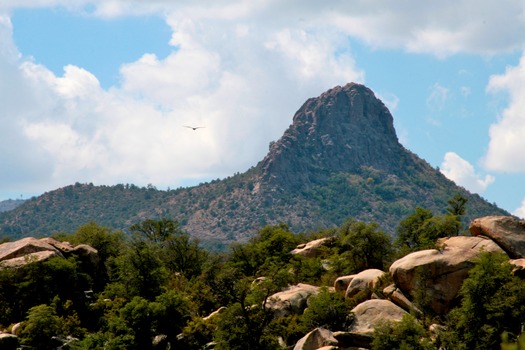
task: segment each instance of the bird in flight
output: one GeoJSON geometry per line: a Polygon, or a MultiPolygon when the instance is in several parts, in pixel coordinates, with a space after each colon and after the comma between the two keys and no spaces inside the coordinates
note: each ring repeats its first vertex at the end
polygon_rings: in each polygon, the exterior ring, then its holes
{"type": "Polygon", "coordinates": [[[183,127],[189,128],[193,130],[196,130],[200,128],[205,128],[203,127],[199,127],[201,126],[196,127],[190,126],[185,126],[183,127]]]}

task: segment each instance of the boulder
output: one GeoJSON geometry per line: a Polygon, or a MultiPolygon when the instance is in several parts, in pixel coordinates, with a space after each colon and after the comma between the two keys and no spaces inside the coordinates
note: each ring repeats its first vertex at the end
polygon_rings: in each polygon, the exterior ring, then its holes
{"type": "Polygon", "coordinates": [[[338,346],[338,341],[334,337],[332,332],[326,329],[322,328],[317,328],[307,334],[297,342],[293,350],[316,350],[323,347],[330,346],[338,346]]]}
{"type": "Polygon", "coordinates": [[[391,285],[384,288],[383,293],[386,297],[386,298],[410,313],[421,314],[422,312],[404,295],[400,289],[395,287],[395,285],[391,285]]]}
{"type": "Polygon", "coordinates": [[[368,334],[362,334],[344,331],[337,331],[333,333],[333,335],[339,343],[339,347],[346,350],[369,349],[372,341],[373,341],[373,337],[368,334]]]}
{"type": "Polygon", "coordinates": [[[22,323],[23,322],[21,322],[14,324],[11,328],[11,334],[15,335],[19,335],[21,329],[22,323]]]}
{"type": "Polygon", "coordinates": [[[345,293],[349,285],[352,280],[356,275],[354,274],[352,275],[342,276],[337,278],[334,283],[334,288],[336,292],[345,293]]]}
{"type": "Polygon", "coordinates": [[[307,301],[310,296],[318,294],[320,288],[312,285],[298,283],[298,285],[290,286],[286,290],[273,294],[268,300],[267,307],[275,311],[276,316],[284,316],[292,314],[301,314],[307,306],[307,301]]]}
{"type": "Polygon", "coordinates": [[[81,262],[92,266],[96,267],[99,261],[99,258],[97,250],[87,245],[83,244],[77,246],[73,246],[67,242],[61,242],[52,238],[47,238],[37,239],[33,237],[27,237],[16,241],[0,244],[0,267],[10,267],[15,268],[24,266],[31,262],[42,261],[56,256],[64,258],[74,255],[78,257],[81,262]]]}
{"type": "Polygon", "coordinates": [[[475,237],[457,236],[437,241],[441,248],[420,251],[409,254],[393,263],[390,268],[390,272],[397,287],[407,296],[412,296],[415,289],[423,290],[430,300],[430,306],[435,313],[442,314],[448,312],[452,306],[464,279],[468,276],[468,272],[474,265],[474,260],[483,252],[504,252],[496,243],[483,237],[475,237]]]}
{"type": "Polygon", "coordinates": [[[377,269],[367,269],[355,275],[350,282],[347,288],[345,295],[346,298],[350,298],[362,291],[371,291],[376,284],[380,280],[378,279],[386,273],[382,271],[377,269]]]}
{"type": "Polygon", "coordinates": [[[62,256],[61,252],[56,248],[47,242],[31,237],[27,237],[13,242],[7,242],[0,245],[0,261],[3,261],[24,256],[30,254],[43,251],[50,251],[54,252],[58,255],[62,256]]]}
{"type": "Polygon", "coordinates": [[[380,299],[375,299],[371,300],[368,300],[356,306],[352,311],[355,317],[349,329],[350,332],[361,334],[369,335],[373,334],[375,328],[384,322],[393,321],[400,321],[407,312],[400,307],[388,300],[380,299]]]}
{"type": "Polygon", "coordinates": [[[320,256],[323,250],[323,247],[329,245],[334,241],[335,237],[326,237],[318,239],[304,244],[298,245],[295,249],[290,252],[294,255],[299,255],[310,258],[316,257],[320,256]]]}
{"type": "Polygon", "coordinates": [[[35,262],[44,261],[52,257],[60,256],[58,252],[52,251],[39,251],[22,256],[6,260],[0,262],[0,268],[18,268],[26,265],[30,263],[35,262]]]}
{"type": "Polygon", "coordinates": [[[525,258],[525,221],[509,216],[486,216],[474,220],[468,227],[473,236],[484,236],[488,237],[498,244],[512,258],[525,258]]]}
{"type": "Polygon", "coordinates": [[[54,247],[63,253],[67,254],[74,250],[74,246],[72,245],[68,242],[62,242],[50,237],[45,237],[47,238],[43,238],[39,239],[40,242],[48,244],[54,247]]]}
{"type": "Polygon", "coordinates": [[[17,349],[19,345],[19,341],[18,337],[12,334],[8,333],[4,333],[0,332],[0,349],[5,350],[15,350],[17,349]]]}
{"type": "Polygon", "coordinates": [[[221,306],[221,307],[209,314],[208,316],[202,318],[206,321],[214,318],[225,311],[227,308],[225,306],[221,306]]]}

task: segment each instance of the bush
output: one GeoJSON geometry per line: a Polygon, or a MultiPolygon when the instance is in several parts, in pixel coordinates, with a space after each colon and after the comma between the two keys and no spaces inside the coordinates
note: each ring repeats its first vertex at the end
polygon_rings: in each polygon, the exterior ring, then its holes
{"type": "Polygon", "coordinates": [[[392,350],[396,349],[409,350],[435,350],[437,348],[428,337],[424,328],[413,316],[406,314],[400,322],[388,322],[376,328],[373,335],[372,348],[374,350],[392,350]]]}

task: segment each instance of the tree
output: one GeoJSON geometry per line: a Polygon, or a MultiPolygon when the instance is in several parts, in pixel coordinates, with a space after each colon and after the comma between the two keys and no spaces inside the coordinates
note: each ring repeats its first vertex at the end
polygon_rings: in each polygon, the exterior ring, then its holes
{"type": "Polygon", "coordinates": [[[236,281],[233,287],[232,294],[234,302],[228,306],[226,310],[218,316],[217,325],[217,329],[214,335],[217,342],[217,350],[264,350],[279,349],[277,338],[271,331],[270,324],[274,317],[274,311],[268,308],[268,302],[271,295],[278,291],[282,287],[271,278],[265,279],[259,283],[252,283],[251,278],[244,278],[236,281]]]}
{"type": "Polygon", "coordinates": [[[402,255],[415,251],[434,247],[437,239],[457,234],[460,226],[460,223],[455,215],[433,216],[429,210],[417,207],[413,213],[401,221],[397,228],[397,237],[394,244],[399,248],[402,255]]]}
{"type": "Polygon", "coordinates": [[[462,228],[462,218],[466,212],[466,204],[468,201],[468,199],[458,193],[459,194],[455,194],[453,198],[447,202],[450,206],[446,209],[449,214],[455,217],[458,223],[455,235],[458,235],[462,228]]]}
{"type": "Polygon", "coordinates": [[[458,193],[459,194],[455,194],[453,198],[448,201],[449,207],[446,209],[448,213],[452,215],[461,216],[465,215],[466,211],[466,204],[468,201],[468,199],[458,193]]]}
{"type": "Polygon", "coordinates": [[[351,312],[350,304],[346,302],[344,296],[338,293],[331,292],[326,288],[322,288],[318,294],[310,297],[308,300],[308,307],[304,312],[301,318],[302,323],[310,330],[318,327],[322,327],[332,331],[336,331],[348,328],[349,324],[351,320],[350,316],[351,312]]]}
{"type": "Polygon", "coordinates": [[[402,220],[400,222],[396,230],[397,232],[397,237],[395,242],[396,246],[400,248],[403,254],[411,251],[418,250],[421,245],[421,239],[420,237],[423,225],[427,220],[433,217],[432,211],[418,207],[416,207],[415,211],[402,220]]]}
{"type": "Polygon", "coordinates": [[[124,248],[125,243],[123,233],[120,231],[113,231],[109,228],[97,225],[95,222],[91,222],[78,228],[75,233],[67,238],[72,244],[86,244],[96,249],[100,261],[93,277],[93,290],[96,292],[102,290],[109,281],[109,275],[111,270],[115,268],[114,264],[114,260],[121,252],[124,248]]]}
{"type": "Polygon", "coordinates": [[[372,349],[377,350],[389,350],[393,349],[412,350],[433,350],[437,349],[428,336],[422,324],[421,324],[412,316],[406,313],[400,322],[387,322],[376,328],[373,335],[372,349]]]}
{"type": "Polygon", "coordinates": [[[19,336],[23,345],[28,345],[42,350],[53,349],[56,347],[52,338],[53,336],[57,336],[59,331],[59,319],[55,312],[54,308],[44,304],[32,307],[29,311],[26,320],[22,325],[19,336]]]}
{"type": "Polygon", "coordinates": [[[140,296],[148,300],[154,300],[156,296],[161,293],[162,287],[167,280],[168,274],[161,260],[159,248],[152,243],[141,240],[135,239],[121,256],[116,259],[118,281],[124,285],[128,297],[140,296]]]}
{"type": "Polygon", "coordinates": [[[460,291],[462,299],[461,305],[449,313],[447,324],[449,330],[443,338],[446,348],[463,349],[499,349],[502,333],[510,335],[515,339],[520,333],[525,311],[525,281],[512,274],[512,266],[508,261],[508,257],[503,254],[485,252],[477,259],[476,264],[469,272],[469,277],[464,281],[460,291]]]}
{"type": "Polygon", "coordinates": [[[385,233],[378,229],[378,225],[374,223],[368,224],[351,219],[346,222],[338,229],[337,233],[340,247],[340,251],[346,255],[352,263],[352,274],[367,269],[374,268],[383,270],[392,254],[392,250],[390,237],[385,233]]]}
{"type": "Polygon", "coordinates": [[[161,243],[165,242],[170,239],[173,235],[182,231],[178,222],[164,218],[160,220],[156,220],[148,219],[141,222],[142,223],[135,224],[130,227],[130,231],[134,234],[137,234],[141,236],[145,239],[153,243],[161,243]]]}
{"type": "Polygon", "coordinates": [[[202,267],[207,257],[207,253],[199,247],[199,240],[191,238],[188,234],[181,229],[179,223],[175,221],[164,218],[158,221],[149,219],[139,224],[132,225],[130,229],[137,241],[144,241],[153,246],[157,247],[159,256],[166,268],[174,272],[182,274],[189,279],[200,274],[202,267]]]}

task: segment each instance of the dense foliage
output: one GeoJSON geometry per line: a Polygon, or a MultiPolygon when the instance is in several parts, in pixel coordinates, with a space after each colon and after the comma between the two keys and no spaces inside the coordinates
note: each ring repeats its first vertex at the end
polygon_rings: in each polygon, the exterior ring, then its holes
{"type": "MultiPolygon", "coordinates": [[[[0,326],[7,330],[15,323],[23,321],[18,333],[21,344],[30,349],[54,349],[60,339],[69,339],[69,349],[153,349],[166,348],[203,349],[213,345],[215,349],[280,349],[284,346],[291,346],[312,329],[322,327],[333,331],[344,330],[352,323],[351,309],[363,300],[360,294],[349,299],[328,289],[338,276],[352,274],[370,268],[387,270],[394,258],[405,252],[426,248],[445,231],[454,234],[461,225],[461,211],[452,212],[459,201],[452,201],[445,215],[435,216],[427,210],[418,208],[400,223],[396,244],[376,225],[349,219],[339,227],[310,234],[295,234],[284,224],[264,227],[249,242],[233,244],[227,252],[221,253],[204,250],[197,239],[190,237],[177,222],[169,219],[145,220],[130,227],[130,235],[91,223],[81,227],[71,234],[60,233],[55,237],[75,244],[86,243],[98,249],[100,260],[97,270],[89,268],[74,258],[52,258],[44,262],[30,263],[20,269],[0,269],[0,326]],[[279,317],[271,307],[272,295],[290,284],[307,283],[322,287],[317,295],[311,297],[306,312],[279,317]],[[314,258],[289,254],[299,244],[328,236],[329,241],[314,258]]],[[[372,349],[498,349],[503,338],[508,346],[517,344],[525,312],[525,281],[512,274],[511,267],[502,256],[484,253],[471,271],[461,290],[462,303],[445,317],[423,314],[408,316],[398,323],[385,323],[374,332],[372,349]],[[445,325],[437,331],[429,332],[431,322],[445,325]]]]}

